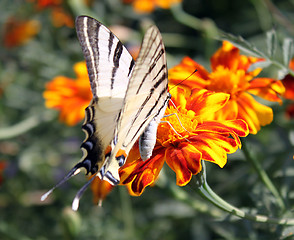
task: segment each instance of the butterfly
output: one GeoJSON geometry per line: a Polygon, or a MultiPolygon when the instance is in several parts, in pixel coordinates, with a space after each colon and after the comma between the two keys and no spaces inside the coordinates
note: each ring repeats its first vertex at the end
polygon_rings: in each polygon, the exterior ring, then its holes
{"type": "MultiPolygon", "coordinates": [[[[153,26],[148,29],[144,37],[139,55],[135,62],[128,51],[114,34],[100,22],[88,16],[79,16],[76,20],[76,30],[86,63],[93,97],[91,102],[85,111],[85,119],[82,128],[86,136],[81,146],[83,157],[58,184],[42,196],[42,201],[57,187],[79,172],[81,168],[86,168],[86,174],[96,175],[116,186],[120,181],[118,170],[125,162],[129,152],[139,137],[139,148],[142,159],[147,159],[151,156],[156,140],[156,131],[161,119],[164,115],[165,110],[171,97],[168,91],[167,64],[164,46],[161,35],[157,27],[153,26]]],[[[78,192],[72,206],[75,211],[78,207],[80,197],[95,177],[92,177],[78,192]]]]}

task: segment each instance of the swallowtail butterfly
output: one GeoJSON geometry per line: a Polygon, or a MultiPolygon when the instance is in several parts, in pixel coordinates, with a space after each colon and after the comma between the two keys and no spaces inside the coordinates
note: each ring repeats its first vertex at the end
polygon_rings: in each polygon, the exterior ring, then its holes
{"type": "MultiPolygon", "coordinates": [[[[79,16],[76,20],[76,29],[80,44],[86,61],[93,99],[85,111],[85,120],[82,127],[86,137],[81,146],[84,154],[80,162],[76,164],[66,176],[53,188],[42,196],[42,201],[57,187],[79,172],[80,168],[85,168],[88,174],[96,175],[116,186],[120,180],[118,170],[124,164],[130,150],[140,136],[139,142],[142,159],[149,159],[155,144],[157,127],[164,114],[170,98],[168,91],[167,69],[165,51],[160,32],[155,26],[149,28],[144,37],[139,55],[135,62],[128,51],[113,33],[97,20],[87,16],[79,16]]],[[[73,202],[73,210],[77,209],[82,194],[94,178],[91,178],[78,192],[73,202]]]]}

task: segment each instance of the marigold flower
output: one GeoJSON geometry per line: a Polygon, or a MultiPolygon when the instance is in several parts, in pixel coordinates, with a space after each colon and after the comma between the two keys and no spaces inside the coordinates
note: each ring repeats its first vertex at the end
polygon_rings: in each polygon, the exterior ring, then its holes
{"type": "Polygon", "coordinates": [[[73,18],[62,6],[64,2],[63,0],[26,0],[35,4],[37,11],[42,11],[42,10],[50,8],[51,10],[51,16],[52,22],[55,27],[59,27],[66,26],[72,28],[74,27],[74,22],[73,18]]]}
{"type": "Polygon", "coordinates": [[[58,76],[46,84],[46,89],[43,94],[45,100],[45,104],[47,108],[52,108],[56,109],[60,111],[60,115],[59,117],[60,121],[65,122],[67,125],[72,126],[76,124],[84,118],[85,113],[85,109],[89,104],[92,98],[92,94],[90,88],[90,84],[88,78],[86,65],[84,62],[80,62],[74,65],[74,70],[77,76],[77,79],[73,79],[63,76],[58,76]]]}
{"type": "Polygon", "coordinates": [[[183,0],[123,0],[123,2],[128,4],[132,3],[133,7],[137,13],[149,13],[154,11],[156,7],[167,9],[171,7],[171,5],[176,4],[181,2],[183,0]]]}
{"type": "Polygon", "coordinates": [[[144,161],[139,157],[138,148],[134,147],[130,153],[126,163],[120,170],[121,184],[127,184],[131,195],[140,195],[146,187],[154,183],[158,176],[165,162],[176,173],[177,185],[184,186],[191,180],[192,176],[200,172],[202,168],[201,164],[201,160],[210,161],[222,167],[227,163],[227,154],[234,152],[241,147],[240,136],[245,137],[248,133],[248,128],[246,123],[242,120],[231,120],[219,122],[209,120],[209,116],[214,112],[224,107],[229,99],[229,94],[223,93],[216,93],[203,89],[186,90],[175,86],[171,91],[173,96],[172,100],[178,109],[170,105],[166,111],[166,115],[171,115],[163,120],[168,121],[159,125],[157,135],[157,143],[153,151],[153,155],[148,160],[144,161]]]}
{"type": "MultiPolygon", "coordinates": [[[[282,81],[285,87],[285,92],[283,96],[285,98],[294,101],[294,76],[290,75],[292,74],[287,74],[283,79],[282,81]]],[[[293,103],[288,105],[286,111],[286,115],[290,118],[294,118],[294,105],[293,103]]],[[[289,68],[294,71],[294,58],[290,61],[289,66],[289,68]]]]}
{"type": "Polygon", "coordinates": [[[0,164],[0,186],[2,184],[3,180],[3,172],[7,166],[7,163],[3,161],[1,161],[0,164]]]}
{"type": "Polygon", "coordinates": [[[55,27],[59,27],[66,26],[70,28],[73,28],[74,26],[74,21],[71,15],[67,13],[66,12],[63,8],[59,7],[56,7],[52,9],[51,15],[52,23],[55,27]]]}
{"type": "Polygon", "coordinates": [[[210,114],[212,119],[223,120],[243,119],[249,126],[250,133],[255,134],[260,130],[260,127],[271,123],[273,119],[273,112],[271,108],[257,102],[252,95],[258,96],[267,100],[282,103],[279,95],[283,94],[285,90],[281,81],[269,78],[253,78],[259,74],[262,69],[258,68],[252,71],[247,70],[255,62],[263,60],[253,57],[248,57],[240,54],[240,50],[225,40],[222,46],[211,58],[211,64],[212,72],[210,73],[201,65],[195,62],[188,57],[185,57],[180,64],[169,70],[169,81],[173,84],[179,84],[189,89],[202,88],[216,92],[223,92],[229,94],[230,98],[226,106],[221,109],[214,114],[210,114]],[[197,72],[191,76],[186,80],[182,82],[183,79],[187,78],[197,68],[197,72]]]}
{"type": "Polygon", "coordinates": [[[91,184],[91,189],[93,193],[93,201],[96,205],[97,204],[101,205],[102,202],[110,192],[114,186],[109,183],[109,182],[105,180],[102,180],[97,176],[94,175],[90,177],[95,177],[95,178],[91,184]]]}
{"type": "Polygon", "coordinates": [[[39,10],[43,10],[43,9],[51,7],[60,6],[62,4],[63,0],[27,0],[28,2],[32,2],[36,4],[36,8],[39,10]]]}
{"type": "Polygon", "coordinates": [[[19,20],[14,18],[10,18],[6,23],[5,25],[4,38],[4,46],[8,48],[16,47],[24,44],[30,40],[39,32],[40,28],[40,22],[36,20],[19,20]]]}

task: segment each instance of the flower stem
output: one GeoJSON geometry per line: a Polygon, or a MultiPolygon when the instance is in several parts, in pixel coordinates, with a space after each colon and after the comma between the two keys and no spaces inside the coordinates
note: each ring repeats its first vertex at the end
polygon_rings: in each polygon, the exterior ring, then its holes
{"type": "Polygon", "coordinates": [[[283,219],[273,218],[262,215],[255,215],[247,213],[236,207],[230,204],[223,199],[212,190],[206,180],[205,165],[204,163],[202,164],[203,168],[202,176],[200,176],[196,175],[197,179],[196,185],[198,186],[198,192],[202,197],[206,199],[219,208],[235,216],[257,222],[263,223],[267,223],[283,225],[294,225],[294,219],[283,219]],[[201,178],[201,180],[199,183],[199,178],[201,178]]]}
{"type": "Polygon", "coordinates": [[[207,37],[211,38],[215,38],[218,34],[218,29],[214,22],[210,19],[206,19],[202,20],[191,15],[186,13],[187,12],[183,11],[182,6],[181,4],[176,4],[171,7],[171,12],[176,20],[184,25],[188,26],[189,27],[198,31],[201,31],[205,33],[207,37]]]}
{"type": "Polygon", "coordinates": [[[223,216],[223,214],[220,210],[216,208],[212,209],[208,204],[200,200],[196,200],[192,198],[189,194],[180,187],[173,183],[168,183],[170,184],[166,184],[165,187],[173,198],[178,200],[186,204],[195,210],[195,211],[200,212],[205,214],[209,214],[211,216],[215,218],[219,218],[223,216]]]}
{"type": "Polygon", "coordinates": [[[40,124],[45,121],[50,121],[56,116],[50,112],[41,112],[43,113],[39,114],[29,117],[26,119],[16,124],[15,125],[0,129],[0,140],[2,140],[12,138],[20,135],[23,134],[36,127],[40,124]]]}
{"type": "Polygon", "coordinates": [[[275,196],[277,203],[282,210],[284,211],[286,208],[283,200],[280,194],[265,171],[261,166],[257,159],[253,157],[251,153],[249,152],[246,142],[241,140],[242,142],[242,149],[247,161],[250,163],[257,173],[262,182],[263,182],[270,192],[275,196]]]}

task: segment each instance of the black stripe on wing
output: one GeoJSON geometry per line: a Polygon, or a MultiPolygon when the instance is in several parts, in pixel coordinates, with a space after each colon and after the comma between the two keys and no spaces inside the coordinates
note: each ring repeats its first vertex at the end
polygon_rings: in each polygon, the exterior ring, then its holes
{"type": "Polygon", "coordinates": [[[96,96],[97,98],[95,89],[99,86],[97,86],[98,82],[96,80],[98,73],[98,69],[100,54],[99,55],[98,42],[99,40],[97,36],[98,36],[100,28],[100,23],[93,19],[86,17],[78,17],[76,20],[76,29],[79,40],[86,62],[89,77],[92,91],[92,92],[95,98],[96,96]],[[95,37],[94,38],[93,33],[95,33],[95,37]]]}

